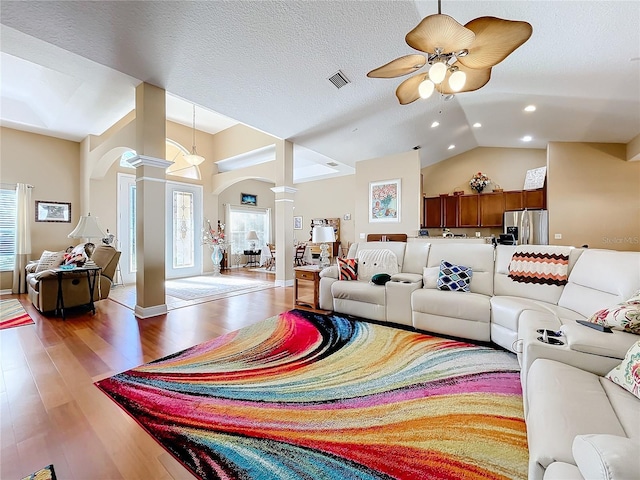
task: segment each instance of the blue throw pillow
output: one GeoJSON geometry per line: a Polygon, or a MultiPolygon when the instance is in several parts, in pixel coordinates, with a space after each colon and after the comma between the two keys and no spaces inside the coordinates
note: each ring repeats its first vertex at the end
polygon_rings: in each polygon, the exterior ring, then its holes
{"type": "Polygon", "coordinates": [[[472,276],[472,268],[470,267],[455,265],[443,260],[441,261],[437,284],[437,289],[448,291],[453,291],[470,292],[470,283],[472,276]]]}

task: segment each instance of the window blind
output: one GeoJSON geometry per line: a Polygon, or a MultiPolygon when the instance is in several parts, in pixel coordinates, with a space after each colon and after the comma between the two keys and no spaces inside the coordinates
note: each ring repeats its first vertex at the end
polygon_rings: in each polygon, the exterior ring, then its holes
{"type": "Polygon", "coordinates": [[[0,188],[0,271],[13,271],[15,260],[16,211],[16,193],[14,189],[10,189],[0,188]]]}

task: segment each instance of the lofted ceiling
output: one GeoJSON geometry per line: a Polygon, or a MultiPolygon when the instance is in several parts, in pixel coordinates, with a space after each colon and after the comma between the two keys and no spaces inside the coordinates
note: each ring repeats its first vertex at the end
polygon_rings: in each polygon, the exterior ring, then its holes
{"type": "Polygon", "coordinates": [[[134,87],[143,80],[168,91],[167,118],[191,126],[191,103],[198,104],[197,129],[214,133],[240,122],[297,144],[299,180],[350,172],[357,161],[407,151],[418,145],[423,167],[480,146],[545,148],[549,141],[627,143],[640,132],[640,1],[442,1],[442,11],[463,24],[477,17],[488,16],[527,21],[533,26],[533,37],[493,69],[491,81],[479,91],[459,94],[449,101],[437,96],[401,107],[394,94],[396,86],[407,77],[392,79],[370,79],[365,74],[399,56],[417,52],[405,43],[405,35],[425,16],[437,13],[437,1],[376,0],[372,1],[108,1],[5,1],[0,2],[2,88],[0,113],[2,125],[79,141],[89,134],[99,135],[134,107],[134,87]],[[340,70],[350,82],[339,90],[327,79],[340,70]],[[537,105],[535,113],[522,111],[529,104],[537,105]],[[333,169],[326,166],[332,161],[339,165],[333,169]]]}

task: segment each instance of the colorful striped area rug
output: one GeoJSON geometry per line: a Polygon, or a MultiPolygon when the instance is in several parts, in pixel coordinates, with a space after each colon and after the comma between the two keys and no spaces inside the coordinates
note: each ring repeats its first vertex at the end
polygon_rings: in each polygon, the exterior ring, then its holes
{"type": "Polygon", "coordinates": [[[34,322],[17,299],[7,299],[5,300],[0,300],[0,330],[25,325],[34,324],[34,322]]]}
{"type": "Polygon", "coordinates": [[[526,478],[528,454],[517,360],[507,352],[332,315],[294,310],[98,382],[97,386],[139,422],[141,426],[196,475],[208,479],[513,479],[526,478]]]}

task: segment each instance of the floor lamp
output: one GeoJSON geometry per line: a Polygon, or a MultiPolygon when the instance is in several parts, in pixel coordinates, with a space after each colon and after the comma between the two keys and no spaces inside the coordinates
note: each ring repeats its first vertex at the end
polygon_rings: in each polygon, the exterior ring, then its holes
{"type": "Polygon", "coordinates": [[[101,227],[98,222],[98,217],[92,217],[90,213],[86,216],[81,217],[77,226],[68,236],[68,238],[87,238],[88,242],[85,245],[85,252],[88,258],[84,265],[86,267],[95,267],[97,266],[91,258],[96,246],[91,241],[92,238],[103,238],[107,236],[107,234],[101,227]]]}
{"type": "Polygon", "coordinates": [[[320,267],[328,267],[330,264],[328,250],[328,243],[332,243],[335,242],[335,237],[334,230],[332,226],[314,226],[312,232],[312,243],[321,243],[320,267]]]}

